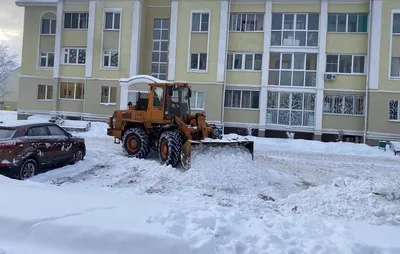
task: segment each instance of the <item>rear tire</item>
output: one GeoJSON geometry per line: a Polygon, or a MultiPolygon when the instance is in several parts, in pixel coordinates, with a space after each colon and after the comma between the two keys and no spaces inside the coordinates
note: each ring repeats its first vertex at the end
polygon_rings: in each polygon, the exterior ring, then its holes
{"type": "Polygon", "coordinates": [[[123,148],[126,154],[129,156],[135,157],[141,159],[141,158],[145,158],[150,152],[150,140],[148,135],[143,129],[139,128],[132,128],[125,132],[124,136],[123,137],[123,148]]]}
{"type": "Polygon", "coordinates": [[[175,131],[165,131],[161,136],[159,140],[159,155],[161,162],[161,164],[166,165],[170,165],[174,168],[178,166],[181,160],[182,140],[180,133],[179,133],[175,131]]]}
{"type": "Polygon", "coordinates": [[[38,170],[38,166],[37,162],[33,159],[27,159],[22,165],[19,172],[18,177],[19,180],[25,180],[35,176],[38,170]]]}

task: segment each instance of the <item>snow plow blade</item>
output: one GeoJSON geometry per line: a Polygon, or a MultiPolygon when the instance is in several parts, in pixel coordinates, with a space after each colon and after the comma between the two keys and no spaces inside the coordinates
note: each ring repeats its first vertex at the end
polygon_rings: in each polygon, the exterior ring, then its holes
{"type": "Polygon", "coordinates": [[[201,141],[193,140],[189,140],[183,145],[182,149],[181,158],[181,162],[184,169],[186,170],[190,169],[191,165],[192,146],[215,147],[245,147],[251,154],[253,161],[254,159],[254,141],[248,140],[225,139],[209,139],[205,140],[199,140],[201,141]]]}

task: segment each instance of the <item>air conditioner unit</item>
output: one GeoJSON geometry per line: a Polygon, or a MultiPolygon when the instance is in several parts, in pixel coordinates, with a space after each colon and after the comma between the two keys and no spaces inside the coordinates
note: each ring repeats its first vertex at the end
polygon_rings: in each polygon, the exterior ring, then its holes
{"type": "Polygon", "coordinates": [[[336,80],[336,74],[325,74],[324,76],[325,80],[336,80]]]}

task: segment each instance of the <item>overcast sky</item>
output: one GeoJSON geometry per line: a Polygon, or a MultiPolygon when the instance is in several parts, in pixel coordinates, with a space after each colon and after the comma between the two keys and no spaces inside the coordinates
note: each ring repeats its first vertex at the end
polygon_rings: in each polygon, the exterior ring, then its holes
{"type": "Polygon", "coordinates": [[[0,0],[0,44],[7,44],[12,52],[13,53],[18,54],[18,61],[20,61],[22,46],[23,20],[24,16],[24,7],[19,7],[15,5],[15,0],[0,0]]]}

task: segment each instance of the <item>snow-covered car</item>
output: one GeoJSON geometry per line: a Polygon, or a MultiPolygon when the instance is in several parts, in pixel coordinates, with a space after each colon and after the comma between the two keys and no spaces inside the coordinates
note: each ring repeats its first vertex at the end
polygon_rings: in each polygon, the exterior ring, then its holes
{"type": "Polygon", "coordinates": [[[36,174],[40,173],[43,169],[48,168],[52,169],[57,165],[72,164],[83,159],[86,154],[86,147],[84,138],[76,137],[54,123],[46,122],[34,122],[21,120],[11,123],[0,123],[0,174],[9,177],[23,180],[32,177],[36,174]]]}

